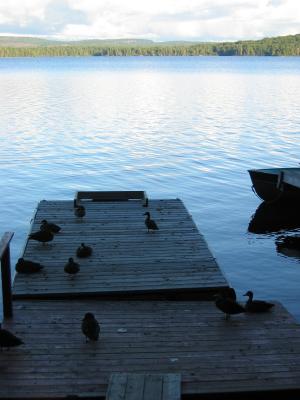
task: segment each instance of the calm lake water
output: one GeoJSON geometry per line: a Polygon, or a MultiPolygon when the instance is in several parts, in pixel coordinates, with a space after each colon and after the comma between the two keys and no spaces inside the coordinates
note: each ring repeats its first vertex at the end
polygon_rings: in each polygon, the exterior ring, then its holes
{"type": "Polygon", "coordinates": [[[22,250],[34,210],[41,199],[73,199],[76,190],[146,190],[150,198],[181,198],[189,210],[231,285],[235,287],[240,298],[245,291],[252,288],[256,297],[280,300],[300,322],[300,257],[290,257],[276,252],[275,240],[282,231],[269,234],[248,233],[248,223],[261,202],[252,191],[247,169],[269,167],[298,167],[300,160],[300,58],[242,57],[117,57],[111,58],[92,57],[88,58],[34,58],[0,59],[0,163],[1,187],[0,220],[1,231],[14,231],[15,235],[11,246],[13,267],[22,250]]]}

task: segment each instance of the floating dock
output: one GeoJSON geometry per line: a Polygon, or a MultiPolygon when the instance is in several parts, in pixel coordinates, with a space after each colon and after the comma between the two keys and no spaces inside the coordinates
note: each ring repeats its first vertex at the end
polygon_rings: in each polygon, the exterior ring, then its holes
{"type": "MultiPolygon", "coordinates": [[[[81,222],[74,217],[73,201],[43,201],[39,203],[31,229],[35,232],[44,218],[63,227],[51,243],[44,245],[30,241],[25,244],[24,258],[45,264],[44,271],[31,275],[17,274],[13,287],[13,317],[4,319],[2,326],[24,340],[24,345],[0,352],[0,399],[21,400],[55,400],[71,398],[118,400],[255,399],[279,398],[298,399],[300,394],[300,326],[279,302],[269,313],[236,315],[227,321],[212,301],[203,299],[229,286],[202,236],[180,200],[149,200],[145,209],[144,197],[132,200],[121,192],[114,201],[106,194],[97,193],[97,201],[79,199],[86,208],[86,215],[81,222]],[[82,241],[95,249],[90,258],[80,260],[81,271],[72,279],[63,272],[63,266],[82,241]],[[86,312],[92,312],[100,323],[101,331],[99,341],[87,343],[81,331],[81,321],[86,312]],[[149,211],[160,228],[153,233],[148,233],[144,223],[144,211],[149,211]]],[[[9,255],[2,242],[1,253],[9,255]]]]}
{"type": "Polygon", "coordinates": [[[173,200],[150,200],[146,209],[141,201],[87,201],[83,202],[87,214],[82,221],[74,216],[73,201],[40,201],[32,225],[32,232],[38,231],[42,220],[55,221],[62,229],[49,244],[42,245],[32,240],[27,242],[23,257],[45,265],[43,272],[33,275],[16,274],[13,291],[14,298],[43,297],[64,297],[122,295],[139,295],[150,294],[158,296],[193,294],[206,297],[229,286],[207,245],[181,200],[173,200]],[[80,264],[80,271],[74,279],[68,279],[64,271],[64,266],[70,257],[75,257],[77,247],[83,242],[93,248],[93,257],[77,260],[80,264]],[[144,211],[149,211],[160,229],[152,233],[146,230],[144,211]]]}

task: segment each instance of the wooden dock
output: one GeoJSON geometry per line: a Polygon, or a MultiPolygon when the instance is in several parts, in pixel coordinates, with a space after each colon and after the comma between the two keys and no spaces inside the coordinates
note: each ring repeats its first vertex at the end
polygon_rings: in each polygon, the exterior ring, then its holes
{"type": "Polygon", "coordinates": [[[277,304],[271,313],[232,316],[228,322],[211,301],[111,301],[90,299],[56,300],[22,300],[14,301],[14,318],[5,322],[4,327],[22,338],[26,344],[17,348],[1,351],[0,356],[0,398],[23,399],[47,398],[56,399],[72,395],[91,398],[104,399],[106,394],[111,373],[180,373],[182,398],[186,399],[201,395],[240,394],[244,400],[246,393],[256,399],[257,393],[277,390],[285,392],[281,398],[292,399],[287,394],[300,387],[300,327],[281,305],[277,304]],[[86,343],[80,327],[85,312],[93,312],[102,327],[99,342],[86,343]]]}
{"type": "Polygon", "coordinates": [[[139,295],[150,294],[169,295],[173,293],[177,296],[181,293],[196,293],[200,297],[229,286],[201,234],[180,199],[174,200],[151,200],[146,209],[140,201],[91,202],[87,201],[83,203],[86,209],[86,216],[80,221],[74,215],[73,201],[43,201],[39,203],[32,226],[32,231],[37,231],[43,218],[54,222],[62,227],[61,232],[54,236],[54,240],[45,246],[32,240],[28,241],[23,257],[32,261],[38,262],[45,266],[44,270],[39,274],[27,276],[23,274],[17,274],[14,284],[13,293],[15,298],[26,297],[62,297],[96,295],[100,296],[132,294],[139,295]],[[80,263],[80,272],[73,280],[64,273],[64,266],[70,257],[75,257],[77,247],[83,242],[93,248],[93,257],[75,260],[80,263]],[[159,227],[158,231],[148,233],[144,221],[144,211],[149,211],[159,227]]]}
{"type": "Polygon", "coordinates": [[[38,204],[30,231],[37,231],[43,218],[56,223],[62,228],[51,243],[44,246],[31,240],[25,244],[23,258],[42,263],[45,267],[42,271],[31,275],[17,274],[13,286],[13,315],[9,277],[9,243],[12,233],[4,235],[0,248],[2,274],[6,296],[4,311],[5,319],[2,326],[22,339],[25,343],[18,347],[0,351],[0,400],[57,400],[77,398],[105,400],[160,400],[251,399],[279,398],[283,400],[299,399],[300,393],[300,326],[278,302],[270,312],[259,314],[239,314],[227,321],[210,298],[213,293],[226,290],[229,286],[202,236],[180,200],[147,200],[143,192],[107,192],[92,194],[98,201],[86,200],[86,193],[77,196],[75,203],[82,202],[86,209],[86,215],[81,222],[74,215],[73,201],[43,201],[38,204]],[[87,343],[81,329],[81,321],[87,312],[93,313],[101,325],[100,340],[87,343]],[[64,265],[70,256],[80,263],[80,272],[73,278],[65,274],[64,265]],[[92,257],[77,260],[75,250],[82,242],[93,247],[92,257]],[[149,234],[144,223],[144,212],[148,210],[160,229],[149,234]]]}

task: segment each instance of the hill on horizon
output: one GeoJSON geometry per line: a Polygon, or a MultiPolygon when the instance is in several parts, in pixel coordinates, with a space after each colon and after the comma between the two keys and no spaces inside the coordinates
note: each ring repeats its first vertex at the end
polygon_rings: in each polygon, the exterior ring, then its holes
{"type": "Polygon", "coordinates": [[[173,46],[205,44],[223,44],[258,43],[263,41],[295,38],[300,37],[300,33],[295,35],[291,35],[271,37],[255,40],[222,41],[196,41],[176,40],[160,42],[156,42],[148,39],[134,39],[130,38],[126,39],[94,39],[72,40],[58,40],[27,36],[0,36],[0,47],[9,47],[13,48],[24,47],[36,47],[81,46],[98,46],[113,45],[118,46],[122,45],[129,46],[162,46],[171,45],[173,46]]]}
{"type": "Polygon", "coordinates": [[[42,38],[24,37],[0,36],[0,57],[41,57],[46,56],[50,57],[65,56],[211,56],[300,56],[300,34],[266,38],[259,40],[243,40],[232,42],[213,42],[179,41],[157,42],[145,39],[115,39],[105,40],[97,39],[73,41],[65,41],[51,40],[42,38]]]}

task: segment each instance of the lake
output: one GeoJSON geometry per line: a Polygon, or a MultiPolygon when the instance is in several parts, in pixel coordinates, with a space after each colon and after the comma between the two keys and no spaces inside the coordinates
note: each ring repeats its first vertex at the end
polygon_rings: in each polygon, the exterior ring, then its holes
{"type": "Polygon", "coordinates": [[[11,247],[13,267],[22,250],[36,205],[42,199],[73,199],[76,190],[146,190],[150,198],[179,198],[183,200],[226,276],[242,301],[244,292],[252,288],[256,298],[279,300],[300,322],[300,256],[293,257],[277,252],[275,242],[279,235],[300,232],[300,226],[294,226],[293,230],[259,234],[248,232],[248,224],[261,202],[252,191],[247,169],[270,167],[298,167],[300,160],[300,57],[96,57],[72,58],[16,58],[0,59],[0,135],[0,172],[2,184],[0,210],[1,231],[15,231],[11,247]]]}

